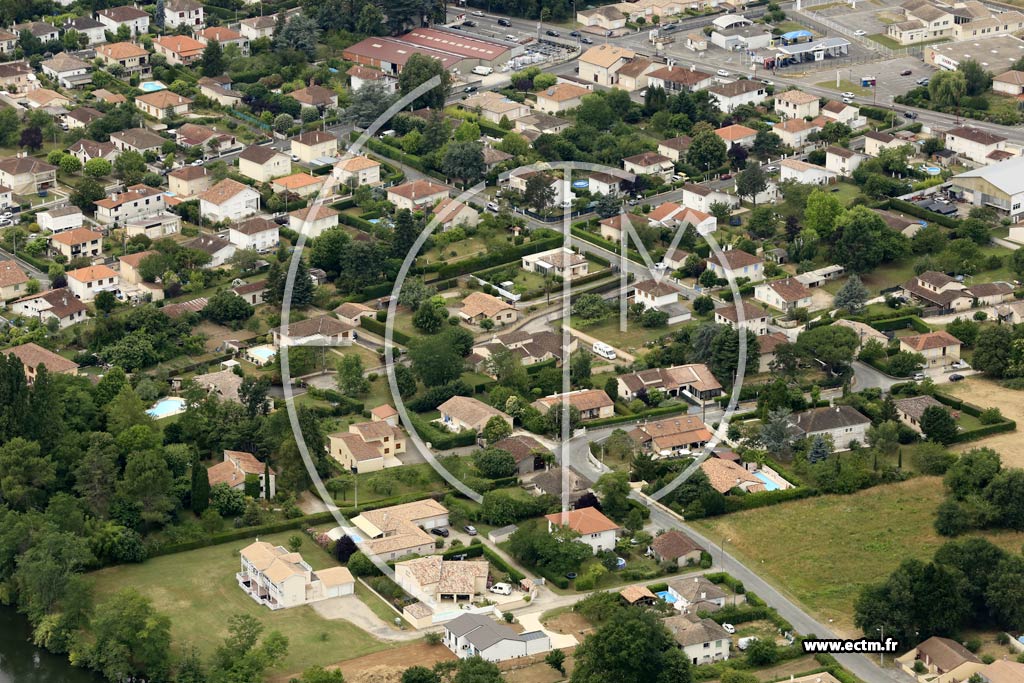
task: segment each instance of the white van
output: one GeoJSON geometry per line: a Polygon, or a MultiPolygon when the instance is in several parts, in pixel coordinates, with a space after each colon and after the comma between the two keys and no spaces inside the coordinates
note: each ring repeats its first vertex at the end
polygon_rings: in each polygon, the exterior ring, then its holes
{"type": "Polygon", "coordinates": [[[487,76],[493,74],[493,68],[480,65],[482,66],[477,66],[472,69],[472,73],[483,76],[487,76]]]}
{"type": "Polygon", "coordinates": [[[595,354],[603,358],[611,360],[616,359],[616,350],[609,345],[603,342],[598,341],[593,344],[592,349],[595,354]]]}
{"type": "Polygon", "coordinates": [[[758,640],[758,638],[754,636],[745,637],[738,639],[737,644],[738,649],[745,651],[750,645],[752,643],[758,640]]]}

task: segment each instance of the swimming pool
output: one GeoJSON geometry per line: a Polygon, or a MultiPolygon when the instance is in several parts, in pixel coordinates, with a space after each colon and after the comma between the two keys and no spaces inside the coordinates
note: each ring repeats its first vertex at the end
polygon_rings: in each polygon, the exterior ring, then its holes
{"type": "Polygon", "coordinates": [[[572,182],[572,187],[581,189],[589,187],[589,181],[585,180],[576,180],[572,182]]]}
{"type": "Polygon", "coordinates": [[[765,485],[766,490],[769,491],[779,490],[780,488],[778,484],[773,481],[761,472],[755,472],[754,476],[761,480],[765,485]]]}
{"type": "Polygon", "coordinates": [[[657,592],[656,595],[663,601],[669,604],[674,604],[676,601],[675,595],[666,590],[657,592]]]}
{"type": "Polygon", "coordinates": [[[919,168],[923,171],[932,176],[936,176],[941,173],[941,169],[939,167],[929,166],[925,166],[923,165],[919,168]]]}
{"type": "Polygon", "coordinates": [[[151,408],[146,411],[148,415],[156,419],[161,419],[184,412],[185,408],[185,399],[178,397],[166,397],[156,402],[151,408]]]}
{"type": "Polygon", "coordinates": [[[270,362],[276,355],[274,348],[268,345],[262,345],[248,349],[247,354],[252,358],[256,359],[262,365],[270,362]]]}
{"type": "Polygon", "coordinates": [[[140,83],[138,87],[146,93],[151,93],[164,90],[168,87],[160,81],[148,81],[140,83]]]}

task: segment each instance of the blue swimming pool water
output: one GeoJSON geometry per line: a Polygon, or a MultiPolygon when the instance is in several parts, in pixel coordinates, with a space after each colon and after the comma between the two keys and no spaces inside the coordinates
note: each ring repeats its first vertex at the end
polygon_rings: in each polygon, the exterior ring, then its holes
{"type": "Polygon", "coordinates": [[[356,543],[360,543],[364,540],[359,535],[354,533],[350,533],[349,536],[352,541],[356,543]]]}
{"type": "Polygon", "coordinates": [[[139,88],[143,90],[144,92],[149,93],[155,92],[166,89],[166,85],[158,81],[147,81],[139,84],[139,88]]]}
{"type": "Polygon", "coordinates": [[[779,490],[779,485],[774,482],[761,472],[755,472],[754,476],[761,480],[765,485],[766,490],[770,491],[779,490]]]}
{"type": "Polygon", "coordinates": [[[589,186],[589,182],[586,180],[577,180],[572,182],[572,186],[575,188],[586,188],[589,186]]]}
{"type": "Polygon", "coordinates": [[[676,602],[675,598],[668,590],[656,592],[656,594],[660,599],[669,604],[672,604],[676,602]]]}
{"type": "Polygon", "coordinates": [[[185,405],[185,400],[178,397],[168,397],[159,400],[156,404],[146,411],[150,416],[158,419],[177,414],[184,411],[185,405]]]}
{"type": "Polygon", "coordinates": [[[249,350],[249,354],[265,362],[273,358],[276,354],[272,349],[263,347],[254,347],[249,350]]]}

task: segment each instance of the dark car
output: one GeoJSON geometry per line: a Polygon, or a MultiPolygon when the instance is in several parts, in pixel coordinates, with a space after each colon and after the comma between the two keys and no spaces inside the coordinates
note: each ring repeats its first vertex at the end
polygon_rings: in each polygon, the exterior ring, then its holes
{"type": "Polygon", "coordinates": [[[462,22],[463,26],[472,28],[477,26],[476,22],[472,20],[467,20],[462,22]]]}
{"type": "Polygon", "coordinates": [[[917,119],[918,115],[916,112],[909,111],[905,111],[903,114],[904,118],[913,120],[913,119],[917,119]]]}
{"type": "Polygon", "coordinates": [[[560,33],[557,31],[550,29],[546,31],[546,35],[554,37],[560,37],[560,33]]]}
{"type": "Polygon", "coordinates": [[[956,382],[964,380],[965,378],[963,375],[956,373],[949,375],[949,381],[952,382],[956,382]]]}
{"type": "Polygon", "coordinates": [[[912,70],[908,69],[906,69],[900,72],[900,76],[907,76],[912,75],[912,70]]]}
{"type": "Polygon", "coordinates": [[[733,178],[732,174],[726,173],[727,174],[722,174],[720,177],[721,180],[729,180],[733,178]]]}
{"type": "Polygon", "coordinates": [[[580,37],[581,35],[580,31],[575,30],[571,31],[569,35],[572,37],[580,37]]]}
{"type": "Polygon", "coordinates": [[[433,528],[429,531],[434,535],[447,538],[449,535],[449,530],[446,528],[433,528]]]}
{"type": "Polygon", "coordinates": [[[477,91],[479,87],[470,85],[465,87],[464,92],[468,93],[472,93],[477,91]]]}
{"type": "Polygon", "coordinates": [[[497,24],[504,27],[509,27],[511,26],[511,22],[509,20],[502,18],[497,19],[497,24]]]}

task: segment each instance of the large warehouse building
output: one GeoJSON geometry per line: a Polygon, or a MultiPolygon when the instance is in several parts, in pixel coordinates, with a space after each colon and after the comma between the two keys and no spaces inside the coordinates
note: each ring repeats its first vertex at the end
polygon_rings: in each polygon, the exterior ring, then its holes
{"type": "Polygon", "coordinates": [[[1012,159],[965,172],[951,178],[949,182],[954,193],[961,196],[975,206],[991,206],[1008,216],[1011,221],[1018,221],[1024,214],[1024,157],[1017,157],[1012,159]]]}
{"type": "Polygon", "coordinates": [[[343,58],[361,65],[376,68],[393,75],[398,74],[412,55],[417,53],[439,59],[449,71],[467,73],[477,66],[484,66],[497,69],[508,61],[521,47],[501,42],[463,35],[456,31],[428,28],[418,28],[398,37],[373,37],[362,40],[343,51],[343,58]]]}
{"type": "Polygon", "coordinates": [[[986,71],[996,74],[1005,72],[1019,59],[1024,56],[1024,41],[1012,36],[1004,35],[981,39],[929,45],[924,48],[924,62],[946,70],[955,71],[961,62],[971,59],[978,61],[986,71]]]}

